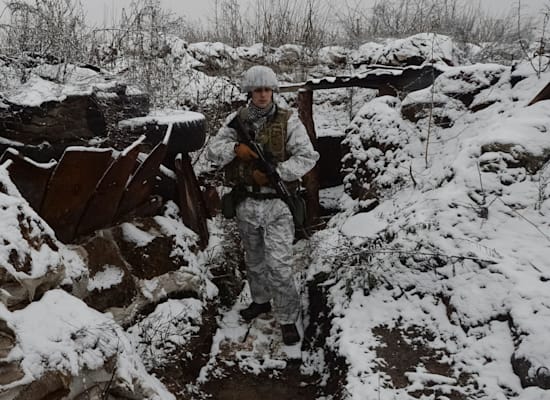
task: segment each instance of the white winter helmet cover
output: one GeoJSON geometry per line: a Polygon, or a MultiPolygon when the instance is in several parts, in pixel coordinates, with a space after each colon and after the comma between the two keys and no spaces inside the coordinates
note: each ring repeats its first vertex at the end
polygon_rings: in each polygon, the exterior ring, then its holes
{"type": "Polygon", "coordinates": [[[244,72],[242,79],[241,86],[241,91],[244,92],[249,93],[258,88],[263,88],[265,87],[270,88],[277,93],[279,90],[279,84],[276,75],[272,69],[266,66],[253,66],[244,72]]]}

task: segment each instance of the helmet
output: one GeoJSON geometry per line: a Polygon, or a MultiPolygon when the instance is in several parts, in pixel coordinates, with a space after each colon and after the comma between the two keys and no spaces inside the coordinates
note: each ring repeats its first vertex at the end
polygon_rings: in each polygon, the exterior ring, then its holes
{"type": "Polygon", "coordinates": [[[243,75],[241,86],[241,91],[249,93],[253,91],[254,89],[259,88],[267,87],[272,89],[273,91],[278,92],[279,90],[279,84],[276,75],[272,69],[268,67],[264,66],[253,66],[246,71],[243,75]]]}

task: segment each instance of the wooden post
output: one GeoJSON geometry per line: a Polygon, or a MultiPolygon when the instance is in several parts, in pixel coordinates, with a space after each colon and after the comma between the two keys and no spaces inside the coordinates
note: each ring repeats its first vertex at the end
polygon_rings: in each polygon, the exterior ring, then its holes
{"type": "MultiPolygon", "coordinates": [[[[307,214],[306,226],[312,229],[318,224],[320,215],[319,192],[319,168],[317,164],[311,171],[304,176],[303,181],[306,191],[306,199],[308,215],[307,214]]],[[[297,100],[299,117],[306,129],[314,148],[317,150],[317,140],[312,113],[313,99],[313,91],[308,89],[299,89],[297,100]]]]}

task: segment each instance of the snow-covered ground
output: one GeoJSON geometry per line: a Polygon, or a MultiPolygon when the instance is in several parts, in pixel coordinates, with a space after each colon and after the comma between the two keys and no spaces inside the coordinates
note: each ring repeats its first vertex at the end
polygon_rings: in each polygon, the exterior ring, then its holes
{"type": "MultiPolygon", "coordinates": [[[[446,38],[437,41],[436,54],[424,48],[435,38],[421,35],[411,39],[382,44],[367,44],[350,55],[350,60],[378,62],[411,56],[431,57],[447,70],[430,88],[408,94],[405,98],[373,97],[372,91],[343,89],[315,92],[314,119],[320,136],[344,136],[347,149],[344,186],[322,191],[320,200],[328,208],[338,210],[323,230],[296,245],[297,282],[304,288],[323,272],[322,290],[327,294],[332,324],[325,344],[348,364],[342,393],[345,399],[499,399],[538,400],[549,399],[550,355],[550,166],[550,101],[542,101],[527,107],[528,102],[548,83],[550,71],[538,76],[527,61],[513,68],[495,65],[448,66],[465,60],[446,38]],[[414,123],[402,111],[412,105],[420,105],[414,123]],[[388,354],[406,349],[417,356],[413,358],[388,354]],[[475,94],[467,106],[459,94],[470,91],[475,94]],[[443,118],[447,124],[435,124],[430,116],[443,118]],[[512,86],[515,76],[525,78],[512,86]]],[[[198,299],[169,300],[124,332],[111,315],[99,313],[60,289],[52,290],[20,311],[10,311],[0,304],[0,317],[17,336],[17,343],[3,362],[20,362],[24,375],[15,386],[29,382],[53,368],[74,375],[84,368],[100,368],[110,357],[116,357],[118,385],[141,384],[139,392],[151,398],[174,398],[160,382],[146,371],[163,363],[174,348],[186,344],[197,331],[206,302],[217,295],[206,271],[220,239],[214,235],[209,248],[196,257],[188,253],[192,243],[188,229],[176,226],[177,217],[157,217],[159,224],[177,236],[178,251],[194,261],[185,269],[202,278],[204,296],[198,299]]],[[[238,320],[238,309],[247,304],[246,286],[235,305],[221,312],[208,363],[202,368],[198,383],[215,376],[220,359],[251,373],[284,368],[289,359],[303,358],[302,373],[329,374],[323,352],[281,347],[278,329],[269,315],[247,326],[238,320]]],[[[233,49],[223,45],[199,43],[174,53],[186,63],[180,79],[188,79],[179,99],[208,98],[213,92],[225,99],[238,97],[231,79],[215,78],[188,68],[201,65],[209,57],[220,57],[219,62],[235,62],[239,57],[251,60],[281,59],[301,50],[293,45],[266,56],[261,46],[233,49]]],[[[113,83],[86,69],[75,69],[74,79],[66,86],[49,81],[53,72],[43,67],[23,85],[2,82],[0,100],[31,106],[113,83]]],[[[0,251],[1,269],[23,278],[24,273],[10,269],[12,247],[25,255],[23,238],[17,232],[19,211],[23,210],[34,228],[39,218],[17,195],[8,180],[5,165],[1,170],[2,238],[10,243],[0,251]]],[[[83,274],[83,262],[77,254],[56,241],[60,255],[45,245],[28,251],[35,263],[31,272],[55,269],[63,258],[71,280],[83,274]]],[[[140,246],[151,242],[152,236],[126,224],[122,232],[140,246]]],[[[100,287],[121,277],[106,270],[90,283],[100,287]]],[[[332,47],[321,54],[332,62],[349,53],[332,47]]],[[[160,281],[142,281],[141,291],[153,286],[161,298],[160,281]]],[[[311,321],[304,289],[303,327],[311,321]]],[[[40,231],[52,236],[50,228],[40,227],[40,231]]]]}
{"type": "MultiPolygon", "coordinates": [[[[383,97],[368,102],[357,114],[349,127],[346,141],[351,148],[352,165],[347,171],[346,182],[356,182],[361,169],[371,170],[373,179],[362,185],[377,185],[379,205],[370,212],[361,211],[368,202],[341,197],[342,212],[329,222],[329,228],[320,233],[319,247],[309,271],[311,277],[323,270],[335,279],[330,294],[334,316],[331,343],[350,363],[346,387],[349,398],[409,399],[417,389],[440,396],[462,394],[463,398],[506,399],[550,399],[550,393],[538,387],[523,387],[518,374],[530,385],[548,385],[550,344],[547,333],[550,326],[550,186],[550,170],[548,160],[550,153],[550,102],[543,101],[527,107],[530,100],[543,88],[550,77],[549,72],[538,78],[533,70],[522,70],[529,77],[511,88],[509,69],[501,75],[499,82],[478,94],[474,102],[491,98],[495,103],[475,114],[463,106],[455,111],[451,108],[453,126],[443,129],[431,124],[429,141],[426,118],[415,124],[402,118],[399,99],[383,97]],[[406,372],[407,384],[391,383],[387,362],[379,357],[386,342],[379,332],[381,328],[403,332],[405,341],[421,338],[420,343],[441,353],[440,363],[450,365],[450,375],[438,375],[420,361],[406,372]],[[395,148],[384,152],[371,143],[395,143],[395,148]],[[526,159],[538,165],[533,168],[526,159]]],[[[454,91],[453,85],[445,84],[446,76],[456,73],[451,69],[436,81],[435,96],[444,96],[444,91],[454,91]]],[[[469,68],[482,78],[485,67],[474,65],[469,68]]],[[[410,93],[404,103],[422,94],[410,93]]]]}

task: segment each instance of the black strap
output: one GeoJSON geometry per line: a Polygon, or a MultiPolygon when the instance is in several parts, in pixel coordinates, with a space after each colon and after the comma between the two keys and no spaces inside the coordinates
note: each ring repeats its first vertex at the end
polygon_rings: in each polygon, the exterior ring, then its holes
{"type": "Polygon", "coordinates": [[[270,193],[252,192],[246,191],[246,196],[255,199],[260,200],[271,199],[275,199],[280,197],[275,193],[270,193]]]}

